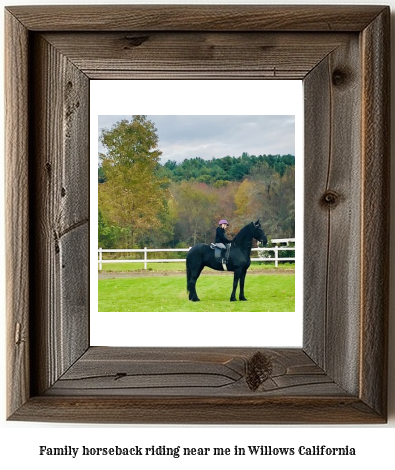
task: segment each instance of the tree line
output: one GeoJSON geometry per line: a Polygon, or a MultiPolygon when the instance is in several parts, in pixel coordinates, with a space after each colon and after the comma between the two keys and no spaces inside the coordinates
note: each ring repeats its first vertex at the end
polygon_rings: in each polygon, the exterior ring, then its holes
{"type": "Polygon", "coordinates": [[[101,248],[170,247],[188,247],[200,242],[208,243],[213,241],[218,219],[225,218],[231,223],[226,234],[230,239],[246,224],[259,218],[266,233],[271,238],[293,238],[295,234],[295,157],[291,155],[251,155],[244,153],[238,157],[228,156],[206,160],[199,158],[186,159],[180,163],[173,161],[160,164],[161,151],[158,146],[158,136],[154,123],[145,116],[133,116],[131,121],[124,120],[117,123],[110,129],[103,129],[100,139],[105,151],[99,155],[98,179],[99,183],[98,243],[101,248]]]}
{"type": "Polygon", "coordinates": [[[192,180],[205,183],[219,187],[225,183],[231,181],[241,181],[257,167],[266,164],[282,177],[289,166],[295,166],[295,157],[291,155],[263,155],[255,156],[244,152],[241,156],[237,157],[226,156],[221,158],[213,158],[210,160],[205,160],[199,157],[185,159],[181,164],[174,161],[167,161],[164,165],[160,167],[160,174],[168,178],[172,181],[179,182],[186,180],[192,180]]]}

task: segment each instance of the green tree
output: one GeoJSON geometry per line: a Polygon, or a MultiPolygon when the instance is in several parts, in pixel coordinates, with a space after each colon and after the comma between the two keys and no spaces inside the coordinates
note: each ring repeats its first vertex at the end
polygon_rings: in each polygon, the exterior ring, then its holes
{"type": "Polygon", "coordinates": [[[98,168],[98,183],[100,184],[105,182],[106,180],[106,178],[102,167],[100,165],[98,168]]]}
{"type": "Polygon", "coordinates": [[[157,131],[153,123],[144,116],[135,115],[131,121],[123,120],[117,123],[110,129],[103,130],[100,139],[107,152],[100,155],[101,162],[106,181],[99,185],[99,206],[104,218],[111,225],[115,225],[123,229],[124,236],[123,243],[125,247],[137,245],[141,237],[149,230],[159,229],[161,224],[159,214],[165,210],[165,202],[167,198],[166,180],[158,176],[159,160],[162,152],[158,148],[158,140],[157,131]]]}
{"type": "Polygon", "coordinates": [[[98,212],[98,247],[104,248],[106,249],[117,248],[120,242],[124,235],[125,230],[117,226],[111,225],[104,218],[100,210],[98,212]]]}

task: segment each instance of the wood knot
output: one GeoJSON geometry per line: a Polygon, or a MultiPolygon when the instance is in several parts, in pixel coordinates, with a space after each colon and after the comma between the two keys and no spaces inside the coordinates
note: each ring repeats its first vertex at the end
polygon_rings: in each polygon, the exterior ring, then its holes
{"type": "Polygon", "coordinates": [[[127,36],[124,38],[127,42],[127,45],[124,46],[124,50],[128,50],[132,48],[138,47],[148,40],[149,38],[149,36],[143,36],[135,37],[131,36],[127,36]]]}
{"type": "Polygon", "coordinates": [[[337,68],[333,71],[332,76],[332,83],[334,86],[341,87],[347,85],[350,79],[351,74],[349,73],[345,70],[340,68],[337,68]]]}
{"type": "Polygon", "coordinates": [[[15,344],[18,345],[22,342],[22,334],[21,332],[22,328],[20,323],[18,321],[15,326],[15,344]]]}
{"type": "Polygon", "coordinates": [[[55,247],[55,253],[58,254],[60,253],[59,239],[59,235],[56,230],[54,230],[53,235],[54,235],[55,247]]]}
{"type": "Polygon", "coordinates": [[[256,391],[260,385],[270,377],[272,373],[273,369],[273,365],[270,357],[258,351],[247,361],[246,380],[248,386],[252,391],[256,391]]]}
{"type": "Polygon", "coordinates": [[[322,206],[327,207],[336,207],[340,201],[340,197],[338,193],[332,190],[326,190],[322,196],[320,201],[322,206]]]}
{"type": "Polygon", "coordinates": [[[127,376],[127,373],[121,372],[117,373],[116,374],[114,379],[115,381],[127,376]]]}

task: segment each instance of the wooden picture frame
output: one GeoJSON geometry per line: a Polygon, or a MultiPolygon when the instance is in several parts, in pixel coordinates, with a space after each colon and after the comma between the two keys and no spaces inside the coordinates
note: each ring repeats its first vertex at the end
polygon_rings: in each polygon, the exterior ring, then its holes
{"type": "Polygon", "coordinates": [[[303,423],[385,423],[387,418],[387,348],[389,245],[389,7],[378,6],[71,6],[10,7],[6,9],[6,161],[7,273],[7,415],[9,420],[114,423],[303,423]],[[213,348],[129,348],[89,347],[89,83],[92,79],[303,79],[305,98],[305,244],[312,255],[304,260],[304,337],[301,349],[213,348]]]}

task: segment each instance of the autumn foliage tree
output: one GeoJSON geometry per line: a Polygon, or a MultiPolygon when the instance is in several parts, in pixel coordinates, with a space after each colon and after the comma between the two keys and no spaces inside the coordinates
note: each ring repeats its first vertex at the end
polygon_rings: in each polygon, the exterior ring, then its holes
{"type": "Polygon", "coordinates": [[[159,229],[161,224],[160,214],[165,210],[165,203],[167,196],[165,181],[156,174],[161,152],[158,148],[158,140],[157,131],[153,123],[144,116],[136,114],[131,121],[123,120],[117,123],[110,129],[103,130],[100,139],[106,151],[100,155],[102,172],[106,181],[99,185],[99,206],[103,219],[109,224],[115,225],[121,228],[123,246],[134,246],[139,238],[149,230],[159,229]]]}
{"type": "Polygon", "coordinates": [[[206,183],[192,182],[185,181],[179,184],[173,184],[171,188],[171,192],[176,202],[177,217],[176,228],[177,235],[189,245],[194,245],[199,242],[211,242],[213,235],[213,226],[215,229],[215,220],[218,215],[217,200],[217,196],[212,189],[206,183]]]}

